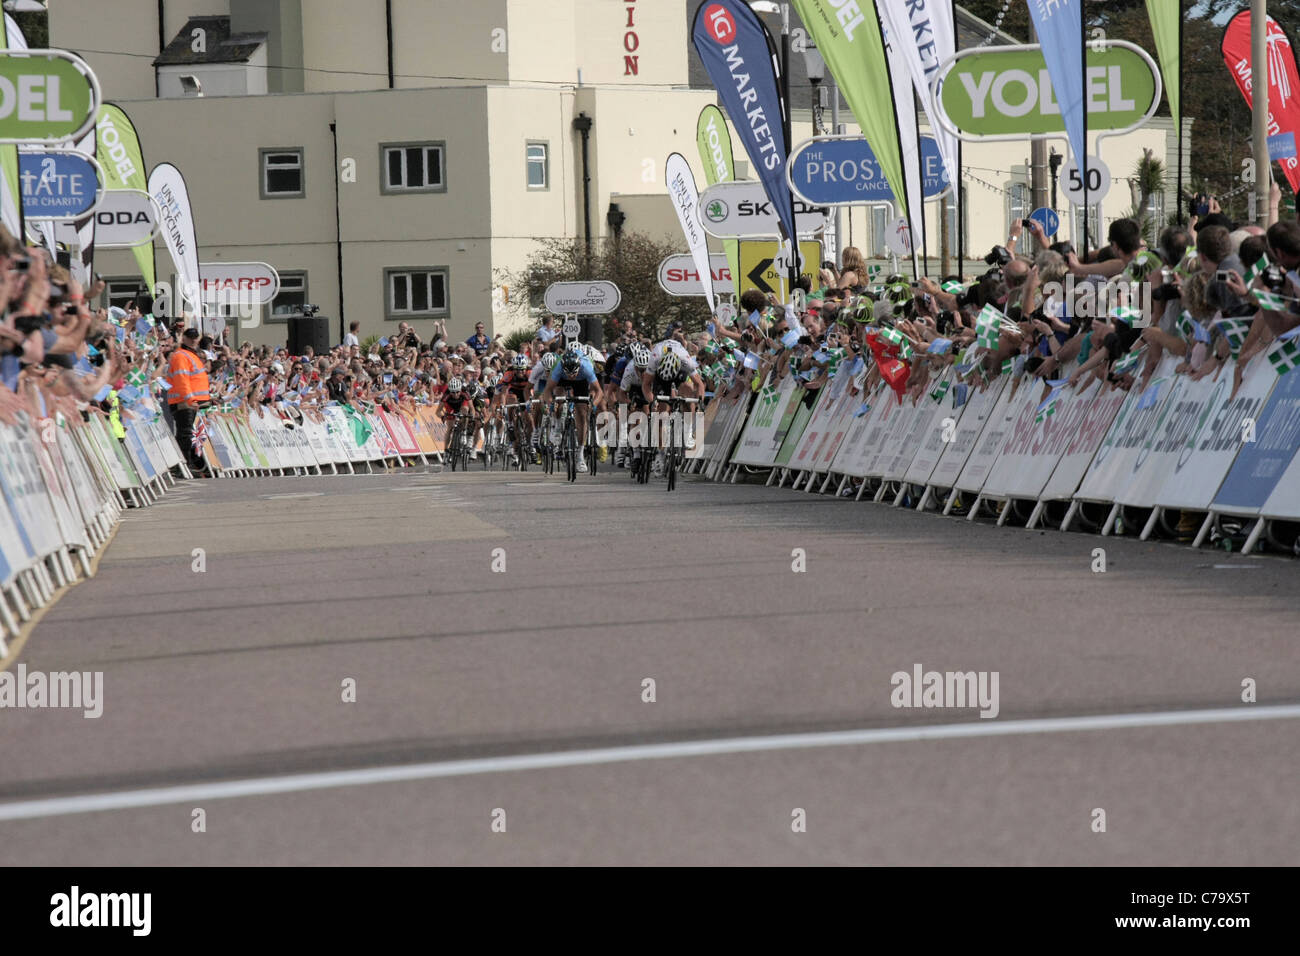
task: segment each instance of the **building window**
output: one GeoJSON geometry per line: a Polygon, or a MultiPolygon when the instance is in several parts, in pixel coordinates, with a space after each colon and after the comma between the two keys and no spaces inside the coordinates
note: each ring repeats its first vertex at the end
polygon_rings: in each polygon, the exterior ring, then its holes
{"type": "Polygon", "coordinates": [[[1146,207],[1146,221],[1150,226],[1151,234],[1157,237],[1166,225],[1165,196],[1164,190],[1150,194],[1146,207]]]}
{"type": "Polygon", "coordinates": [[[287,148],[267,149],[259,149],[261,198],[301,198],[305,196],[303,153],[302,148],[287,148]]]}
{"type": "Polygon", "coordinates": [[[527,187],[531,190],[545,190],[549,188],[548,144],[541,142],[531,142],[526,145],[527,187]]]}
{"type": "Polygon", "coordinates": [[[132,302],[139,304],[140,297],[146,294],[144,287],[140,279],[107,279],[104,297],[104,307],[118,307],[124,309],[132,302]]]}
{"type": "MultiPolygon", "coordinates": [[[[955,256],[958,246],[958,209],[955,197],[950,194],[947,199],[946,212],[950,251],[955,256]]],[[[970,240],[970,211],[968,205],[968,192],[967,188],[964,184],[960,186],[960,199],[965,209],[965,213],[962,217],[962,237],[961,247],[967,256],[971,256],[970,240]]],[[[958,272],[962,271],[959,265],[958,272]]]]}
{"type": "Polygon", "coordinates": [[[1009,184],[1006,189],[1007,203],[1007,221],[1008,225],[1016,220],[1028,218],[1032,211],[1030,190],[1028,184],[1017,182],[1009,184]]]}
{"type": "Polygon", "coordinates": [[[888,258],[891,254],[885,242],[886,233],[890,222],[889,215],[890,209],[883,205],[873,205],[869,207],[871,244],[871,256],[879,258],[888,258]]]}
{"type": "MultiPolygon", "coordinates": [[[[1096,249],[1107,243],[1105,236],[1101,229],[1099,212],[1101,204],[1094,204],[1088,207],[1087,225],[1088,231],[1087,242],[1090,249],[1096,249]]],[[[1073,240],[1076,247],[1081,253],[1085,241],[1084,234],[1084,208],[1080,206],[1073,206],[1074,222],[1073,240]]]]}
{"type": "Polygon", "coordinates": [[[271,316],[268,321],[286,321],[288,316],[302,314],[302,306],[308,301],[307,271],[286,272],[280,271],[280,290],[271,305],[271,316]]]}
{"type": "Polygon", "coordinates": [[[446,192],[445,171],[445,143],[381,144],[381,193],[434,192],[446,192]]]}
{"type": "Polygon", "coordinates": [[[394,268],[385,270],[386,304],[386,319],[401,319],[446,316],[449,312],[448,298],[449,270],[445,267],[428,268],[394,268]]]}

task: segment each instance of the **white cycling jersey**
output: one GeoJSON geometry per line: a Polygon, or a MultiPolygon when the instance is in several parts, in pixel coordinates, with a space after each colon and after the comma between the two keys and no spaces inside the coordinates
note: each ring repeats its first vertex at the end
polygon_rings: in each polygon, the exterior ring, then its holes
{"type": "Polygon", "coordinates": [[[698,364],[681,343],[673,339],[659,342],[651,348],[651,360],[647,370],[652,374],[657,374],[661,359],[666,352],[670,348],[681,358],[683,367],[688,377],[695,375],[698,371],[698,364]]]}
{"type": "Polygon", "coordinates": [[[544,386],[544,380],[549,374],[545,369],[540,360],[534,366],[529,375],[529,382],[533,385],[535,389],[541,390],[544,386]]]}

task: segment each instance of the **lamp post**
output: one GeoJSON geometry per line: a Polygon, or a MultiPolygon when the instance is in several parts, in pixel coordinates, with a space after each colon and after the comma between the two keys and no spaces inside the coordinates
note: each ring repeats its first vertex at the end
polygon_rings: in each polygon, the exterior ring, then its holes
{"type": "MultiPolygon", "coordinates": [[[[790,83],[790,56],[789,3],[772,0],[750,0],[749,5],[755,13],[781,14],[780,68],[781,76],[781,94],[784,106],[783,113],[783,124],[784,141],[787,154],[791,146],[790,83]]],[[[798,275],[799,244],[797,234],[790,237],[791,245],[791,253],[789,275],[790,290],[792,294],[798,275]]]]}

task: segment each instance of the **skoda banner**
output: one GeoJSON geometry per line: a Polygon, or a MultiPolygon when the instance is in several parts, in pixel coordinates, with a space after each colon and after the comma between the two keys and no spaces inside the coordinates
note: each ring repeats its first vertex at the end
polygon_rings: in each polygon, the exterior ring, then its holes
{"type": "MultiPolygon", "coordinates": [[[[944,68],[939,120],[964,139],[1016,139],[1062,133],[1067,129],[1040,46],[1017,46],[959,52],[944,68]]],[[[1087,57],[1087,122],[1089,131],[1129,132],[1143,125],[1155,111],[1161,97],[1161,83],[1156,65],[1146,52],[1126,41],[1105,41],[1105,48],[1098,51],[1089,46],[1087,57]]]]}
{"type": "MultiPolygon", "coordinates": [[[[801,144],[794,151],[788,164],[788,177],[796,195],[805,202],[822,206],[831,206],[894,201],[894,195],[867,140],[856,137],[820,137],[801,144]]],[[[931,199],[942,195],[950,186],[938,141],[927,136],[921,139],[921,157],[924,198],[931,199]]]]}
{"type": "MultiPolygon", "coordinates": [[[[96,246],[103,248],[132,248],[151,243],[159,230],[161,215],[156,202],[142,190],[106,190],[92,216],[96,229],[96,246]]],[[[73,223],[59,223],[55,230],[58,241],[73,244],[75,232],[73,223]]]]}
{"type": "MultiPolygon", "coordinates": [[[[780,220],[762,185],[751,180],[717,184],[706,189],[699,199],[700,219],[706,232],[717,238],[743,238],[778,237],[782,234],[780,220]]],[[[824,231],[827,220],[827,210],[809,205],[800,201],[793,201],[796,228],[800,237],[824,231]]]]}
{"type": "Polygon", "coordinates": [[[784,133],[784,104],[780,96],[776,57],[769,33],[752,9],[742,0],[705,0],[695,11],[692,33],[693,44],[747,153],[767,195],[780,226],[780,234],[793,242],[796,233],[793,197],[783,174],[789,146],[784,133]]]}

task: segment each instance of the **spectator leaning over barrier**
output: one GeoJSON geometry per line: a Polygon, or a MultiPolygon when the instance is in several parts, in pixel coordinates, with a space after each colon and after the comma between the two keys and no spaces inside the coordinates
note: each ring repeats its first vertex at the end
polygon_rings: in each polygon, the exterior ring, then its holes
{"type": "Polygon", "coordinates": [[[208,403],[211,397],[206,365],[198,350],[199,333],[197,329],[187,329],[182,333],[180,346],[173,352],[169,360],[167,378],[170,384],[167,402],[172,406],[177,441],[190,463],[191,470],[201,472],[207,470],[202,458],[194,453],[192,442],[194,421],[197,411],[208,403]]]}
{"type": "Polygon", "coordinates": [[[1096,277],[1106,279],[1112,278],[1122,273],[1142,249],[1141,231],[1136,221],[1130,218],[1121,218],[1111,223],[1108,232],[1108,246],[1106,250],[1111,257],[1101,262],[1096,255],[1091,262],[1081,262],[1072,251],[1066,257],[1070,272],[1077,277],[1096,277]]]}

